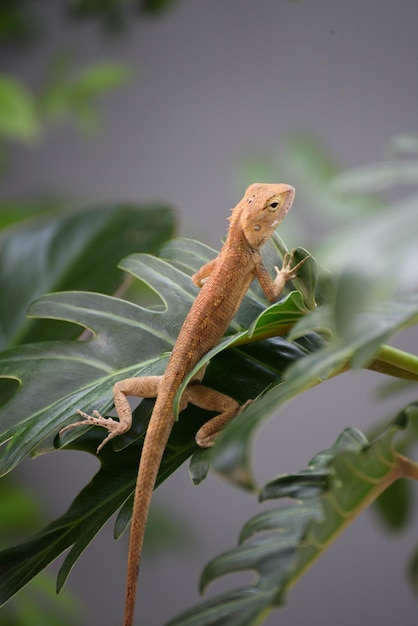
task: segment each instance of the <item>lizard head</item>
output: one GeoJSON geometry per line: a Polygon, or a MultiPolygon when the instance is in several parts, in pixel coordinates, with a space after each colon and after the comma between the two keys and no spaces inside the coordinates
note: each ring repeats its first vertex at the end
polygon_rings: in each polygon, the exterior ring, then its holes
{"type": "Polygon", "coordinates": [[[241,228],[248,243],[253,248],[258,248],[266,242],[286,215],[292,204],[295,194],[295,189],[291,186],[287,184],[269,184],[255,183],[248,187],[245,193],[244,197],[240,203],[242,207],[241,211],[237,213],[241,228]]]}

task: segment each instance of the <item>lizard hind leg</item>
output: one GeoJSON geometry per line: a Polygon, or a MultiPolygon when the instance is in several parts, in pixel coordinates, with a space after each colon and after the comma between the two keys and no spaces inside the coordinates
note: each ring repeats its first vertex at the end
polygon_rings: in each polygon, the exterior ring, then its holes
{"type": "Polygon", "coordinates": [[[127,432],[131,428],[132,422],[132,410],[127,397],[130,396],[146,398],[156,397],[158,393],[162,376],[146,376],[144,377],[129,378],[116,382],[113,388],[114,401],[117,414],[119,420],[104,417],[96,410],[90,415],[78,409],[77,412],[83,419],[66,426],[59,431],[59,435],[75,427],[87,425],[104,427],[109,433],[97,448],[97,453],[112,439],[127,432]]]}
{"type": "Polygon", "coordinates": [[[253,400],[249,400],[242,405],[229,396],[203,385],[198,384],[196,385],[190,385],[186,390],[189,402],[207,410],[219,412],[218,414],[203,425],[198,431],[195,437],[196,443],[203,448],[212,447],[215,443],[216,438],[221,431],[234,417],[248,406],[253,400]]]}

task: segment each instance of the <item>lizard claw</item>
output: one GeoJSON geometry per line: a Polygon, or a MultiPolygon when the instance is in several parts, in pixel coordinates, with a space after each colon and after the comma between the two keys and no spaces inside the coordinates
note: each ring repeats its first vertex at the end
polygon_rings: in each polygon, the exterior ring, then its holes
{"type": "Polygon", "coordinates": [[[99,453],[106,443],[110,440],[124,432],[124,430],[120,422],[113,419],[104,417],[95,409],[92,416],[78,409],[76,411],[83,419],[80,421],[72,423],[62,428],[59,432],[60,437],[64,432],[76,427],[90,425],[102,427],[106,428],[110,432],[97,448],[96,452],[99,453]]]}
{"type": "Polygon", "coordinates": [[[247,407],[251,405],[254,401],[253,399],[249,399],[241,405],[239,409],[238,414],[242,413],[247,407]]]}

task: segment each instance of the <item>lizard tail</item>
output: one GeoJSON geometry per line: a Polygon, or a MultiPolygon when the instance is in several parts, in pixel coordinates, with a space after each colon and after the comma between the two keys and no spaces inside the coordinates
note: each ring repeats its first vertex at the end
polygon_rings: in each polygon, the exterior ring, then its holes
{"type": "Polygon", "coordinates": [[[133,626],[137,584],[143,542],[150,504],[161,461],[174,421],[172,410],[175,392],[168,389],[166,393],[162,392],[158,395],[153,411],[145,438],[141,455],[135,491],[130,534],[130,548],[128,557],[127,578],[125,604],[124,626],[133,626]]]}

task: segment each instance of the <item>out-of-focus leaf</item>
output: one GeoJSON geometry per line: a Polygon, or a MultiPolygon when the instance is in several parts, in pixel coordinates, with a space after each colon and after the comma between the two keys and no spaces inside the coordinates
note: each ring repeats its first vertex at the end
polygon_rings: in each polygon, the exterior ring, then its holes
{"type": "Polygon", "coordinates": [[[0,135],[10,139],[18,139],[26,141],[32,141],[38,137],[40,130],[36,113],[35,105],[31,95],[21,83],[15,79],[5,75],[0,75],[0,135]]]}
{"type": "Polygon", "coordinates": [[[416,549],[410,560],[409,565],[409,574],[415,593],[417,593],[418,595],[418,549],[416,549]]]}
{"type": "Polygon", "coordinates": [[[333,181],[332,186],[339,192],[359,194],[358,193],[382,191],[390,188],[396,185],[403,185],[407,184],[416,185],[418,180],[418,161],[403,161],[381,162],[346,171],[338,175],[333,181]]]}
{"type": "Polygon", "coordinates": [[[30,40],[34,31],[34,26],[32,14],[24,8],[23,3],[16,2],[16,0],[2,0],[0,7],[0,42],[8,42],[24,44],[30,40]]]}
{"type": "Polygon", "coordinates": [[[339,172],[336,162],[317,140],[306,134],[294,134],[287,139],[283,152],[283,156],[279,156],[280,170],[284,172],[289,179],[298,181],[298,197],[305,197],[318,213],[326,216],[327,220],[334,224],[336,220],[353,218],[353,215],[360,215],[374,210],[382,204],[371,196],[366,194],[344,194],[332,187],[331,183],[339,172]]]}
{"type": "Polygon", "coordinates": [[[30,302],[43,293],[71,289],[88,289],[109,293],[113,292],[124,277],[115,265],[122,257],[135,251],[155,252],[173,232],[173,214],[167,206],[137,206],[130,204],[119,204],[75,211],[45,214],[0,232],[0,296],[2,303],[0,318],[0,345],[10,346],[27,341],[34,341],[55,336],[66,337],[75,337],[80,330],[67,324],[52,329],[50,323],[24,319],[30,302]]]}
{"type": "Polygon", "coordinates": [[[1,480],[0,487],[0,534],[2,547],[4,547],[4,540],[14,538],[16,533],[29,530],[33,528],[33,524],[39,522],[39,508],[34,496],[29,490],[20,485],[16,484],[11,480],[1,480]]]}
{"type": "Polygon", "coordinates": [[[405,480],[399,480],[391,485],[387,490],[382,493],[375,503],[375,509],[379,514],[379,516],[390,530],[398,531],[403,530],[410,519],[412,508],[412,491],[410,482],[405,480]]]}
{"type": "Polygon", "coordinates": [[[410,133],[412,134],[402,134],[396,135],[391,138],[389,146],[390,150],[402,155],[418,155],[418,135],[410,133]]]}
{"type": "Polygon", "coordinates": [[[120,32],[132,22],[132,18],[141,16],[141,14],[147,14],[156,15],[168,9],[179,1],[177,0],[129,0],[122,2],[119,0],[92,0],[74,0],[71,5],[70,10],[71,14],[77,17],[83,18],[90,17],[96,17],[101,19],[106,29],[113,34],[120,32]]]}
{"type": "Polygon", "coordinates": [[[66,55],[60,55],[50,67],[46,84],[40,99],[40,107],[45,118],[56,119],[70,118],[76,116],[82,129],[86,131],[94,129],[98,126],[97,98],[107,92],[115,89],[126,83],[132,75],[132,71],[128,66],[114,62],[100,63],[87,67],[78,73],[71,71],[71,59],[66,55]]]}
{"type": "Polygon", "coordinates": [[[396,436],[407,431],[410,422],[418,420],[418,407],[413,405],[404,410],[382,436],[371,444],[359,430],[346,429],[332,447],[318,454],[309,464],[308,468],[299,472],[280,476],[265,486],[260,493],[261,499],[291,499],[292,503],[260,514],[246,524],[241,533],[239,546],[217,557],[206,566],[202,574],[200,586],[202,590],[217,578],[228,574],[246,571],[255,572],[254,583],[230,591],[203,602],[168,622],[166,626],[256,626],[271,611],[284,604],[286,593],[347,525],[402,474],[402,462],[397,455],[396,436]]]}
{"type": "Polygon", "coordinates": [[[150,13],[156,14],[168,9],[178,3],[178,0],[142,0],[142,8],[145,12],[150,13]]]}
{"type": "Polygon", "coordinates": [[[361,230],[357,226],[348,227],[340,234],[325,242],[317,256],[326,267],[332,268],[334,273],[345,271],[349,268],[353,271],[369,276],[376,284],[374,289],[387,294],[399,289],[410,290],[415,289],[418,282],[418,251],[416,230],[412,226],[418,219],[418,196],[414,195],[391,206],[372,217],[363,220],[361,230]]]}
{"type": "Polygon", "coordinates": [[[123,64],[112,62],[102,62],[86,68],[78,76],[74,81],[74,88],[86,95],[94,96],[116,88],[126,83],[132,77],[132,69],[123,64]]]}
{"type": "Polygon", "coordinates": [[[193,530],[184,515],[181,517],[175,510],[168,510],[167,505],[162,509],[151,506],[149,517],[147,524],[144,541],[144,552],[154,558],[171,551],[183,556],[186,551],[196,543],[196,538],[193,530]]]}
{"type": "MultiPolygon", "coordinates": [[[[243,477],[247,482],[249,474],[248,462],[253,435],[268,417],[291,399],[305,390],[351,367],[365,367],[373,361],[373,369],[379,369],[373,360],[379,358],[379,347],[398,331],[416,319],[418,315],[418,295],[413,294],[398,299],[397,303],[385,302],[379,308],[358,315],[356,331],[343,339],[338,337],[331,341],[321,345],[318,341],[316,349],[290,365],[283,379],[269,389],[231,422],[222,432],[217,440],[217,445],[210,451],[214,468],[226,478],[236,482],[238,477],[243,477]]],[[[290,334],[290,338],[298,337],[330,327],[329,307],[324,306],[302,317],[290,334]]],[[[418,357],[414,362],[415,369],[410,374],[418,379],[418,357]]]]}
{"type": "Polygon", "coordinates": [[[57,598],[53,578],[44,573],[35,577],[31,584],[23,590],[6,606],[1,608],[2,620],[2,626],[40,626],[46,623],[50,626],[70,626],[83,623],[83,612],[78,598],[69,590],[65,590],[57,598]]]}
{"type": "MultiPolygon", "coordinates": [[[[35,217],[48,212],[62,210],[64,206],[68,204],[68,199],[46,195],[35,198],[29,197],[22,199],[4,199],[0,200],[0,230],[1,231],[30,217],[35,217]]],[[[0,232],[0,238],[2,236],[0,232]]]]}
{"type": "MultiPolygon", "coordinates": [[[[413,486],[410,481],[404,480],[399,480],[391,485],[376,501],[373,507],[374,511],[379,517],[387,529],[396,532],[403,530],[410,520],[413,512],[413,486]]],[[[397,442],[397,450],[402,454],[406,456],[411,456],[416,449],[416,443],[418,440],[418,420],[411,420],[407,431],[401,441],[397,442]]],[[[375,429],[370,433],[373,438],[378,434],[379,430],[375,429]]]]}

